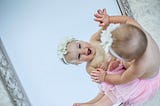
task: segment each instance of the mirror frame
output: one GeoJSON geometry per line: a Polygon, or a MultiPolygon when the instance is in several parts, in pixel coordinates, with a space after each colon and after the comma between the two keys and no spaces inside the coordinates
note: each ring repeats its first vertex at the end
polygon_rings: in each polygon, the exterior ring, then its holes
{"type": "Polygon", "coordinates": [[[10,97],[11,102],[12,100],[13,105],[18,106],[31,106],[31,104],[24,90],[20,81],[12,64],[9,58],[9,56],[8,56],[2,41],[0,37],[0,76],[4,86],[6,90],[10,97]]]}

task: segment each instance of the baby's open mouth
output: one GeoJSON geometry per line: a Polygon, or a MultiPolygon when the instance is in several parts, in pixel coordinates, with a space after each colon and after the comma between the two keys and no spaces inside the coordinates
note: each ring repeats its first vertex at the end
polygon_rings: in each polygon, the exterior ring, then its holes
{"type": "Polygon", "coordinates": [[[91,49],[88,48],[87,55],[90,55],[91,53],[91,49]]]}

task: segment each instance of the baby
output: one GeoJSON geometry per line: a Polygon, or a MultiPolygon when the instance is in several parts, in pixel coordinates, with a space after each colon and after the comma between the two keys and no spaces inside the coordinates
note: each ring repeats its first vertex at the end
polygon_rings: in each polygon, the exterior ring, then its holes
{"type": "MultiPolygon", "coordinates": [[[[61,59],[65,64],[77,64],[75,65],[85,62],[87,62],[86,68],[88,73],[90,74],[92,71],[101,69],[106,70],[111,70],[115,69],[119,66],[120,62],[118,61],[113,57],[112,57],[108,54],[106,54],[104,49],[101,44],[101,38],[100,40],[101,34],[103,29],[100,29],[97,33],[93,34],[91,38],[89,43],[84,41],[78,40],[74,39],[76,38],[69,37],[67,38],[62,42],[61,43],[58,48],[58,52],[61,59]],[[112,65],[110,64],[108,63],[112,63],[112,65]],[[109,68],[106,67],[110,66],[109,67],[109,68]]],[[[102,97],[106,98],[105,94],[101,92],[94,98],[94,99],[88,102],[84,103],[75,103],[74,106],[87,106],[95,103],[101,99],[102,97]]],[[[105,99],[108,100],[109,103],[106,104],[110,105],[108,104],[112,104],[112,102],[110,102],[109,98],[105,99]]]]}
{"type": "Polygon", "coordinates": [[[59,48],[59,55],[61,55],[61,60],[66,64],[77,64],[75,65],[85,62],[87,62],[86,68],[88,73],[91,73],[94,69],[95,71],[97,67],[101,65],[99,64],[105,64],[104,66],[108,64],[107,56],[101,44],[101,39],[100,41],[101,35],[101,33],[103,29],[100,29],[97,33],[93,34],[90,40],[90,42],[80,41],[82,40],[77,40],[74,38],[66,38],[58,48],[59,48]]]}
{"type": "Polygon", "coordinates": [[[91,75],[92,75],[95,82],[103,82],[104,80],[110,83],[115,84],[120,84],[129,82],[137,78],[144,79],[149,79],[153,78],[158,75],[160,66],[160,53],[159,48],[156,43],[152,38],[149,33],[146,32],[136,21],[129,17],[125,16],[108,16],[106,13],[105,9],[101,10],[99,10],[99,12],[95,14],[96,19],[95,20],[99,22],[100,22],[100,26],[105,27],[111,23],[129,24],[127,25],[122,25],[118,28],[114,30],[110,33],[112,33],[113,42],[109,49],[111,55],[122,60],[124,63],[129,61],[133,64],[128,67],[124,73],[120,75],[106,75],[105,78],[101,78],[105,76],[100,73],[104,71],[93,71],[91,75]],[[105,79],[103,80],[100,79],[105,79]]]}
{"type": "MultiPolygon", "coordinates": [[[[101,28],[100,30],[91,36],[90,42],[80,41],[82,40],[76,40],[75,38],[69,37],[63,40],[59,46],[58,49],[58,55],[59,55],[61,60],[66,64],[77,64],[75,65],[85,62],[87,62],[86,68],[88,73],[90,74],[92,71],[97,70],[98,70],[98,68],[105,70],[107,70],[108,65],[109,66],[108,70],[112,70],[118,67],[119,65],[120,61],[116,61],[116,58],[110,56],[109,54],[105,53],[105,51],[103,47],[102,48],[101,36],[103,29],[105,29],[106,28],[101,28]],[[114,65],[109,65],[109,63],[111,63],[114,65]]],[[[82,105],[87,106],[87,105],[95,103],[102,98],[102,97],[107,98],[104,93],[100,92],[94,99],[88,102],[84,103],[75,103],[74,106],[78,106],[82,105]]],[[[112,104],[112,101],[111,103],[108,97],[108,102],[112,104]]],[[[108,46],[111,42],[109,40],[108,46]]]]}
{"type": "Polygon", "coordinates": [[[93,81],[97,82],[101,82],[105,81],[114,84],[112,85],[107,83],[101,83],[101,92],[92,100],[88,102],[84,103],[77,103],[73,106],[111,106],[117,102],[121,102],[125,104],[125,105],[130,104],[134,104],[148,100],[158,89],[160,85],[160,74],[158,74],[159,70],[160,59],[158,46],[156,44],[153,40],[148,33],[144,32],[144,30],[140,27],[138,23],[129,17],[125,16],[107,16],[105,9],[103,10],[99,10],[95,15],[96,21],[100,22],[101,29],[96,33],[92,35],[89,43],[73,39],[73,38],[65,40],[62,46],[59,47],[59,53],[64,63],[69,64],[79,64],[83,62],[87,62],[86,68],[88,73],[92,76],[93,81]],[[112,39],[106,49],[110,52],[106,54],[101,44],[101,33],[103,29],[111,23],[118,23],[123,24],[111,31],[111,35],[112,39]],[[119,64],[117,64],[116,58],[122,61],[124,67],[120,67],[116,68],[119,64]],[[156,77],[149,80],[144,80],[142,79],[154,77],[155,75],[156,77]],[[152,58],[155,58],[154,62],[151,62],[152,58]],[[106,70],[109,70],[107,74],[106,75],[106,70]],[[113,85],[118,83],[120,85],[113,85]],[[148,71],[152,69],[154,71],[148,71]],[[112,70],[113,72],[108,73],[112,70]],[[154,53],[151,51],[154,50],[154,53]]]}
{"type": "Polygon", "coordinates": [[[100,26],[105,27],[109,25],[111,23],[117,23],[124,24],[126,25],[122,25],[111,32],[113,41],[111,46],[109,48],[109,52],[112,56],[117,58],[122,61],[125,66],[126,69],[120,72],[122,73],[118,74],[106,74],[106,72],[102,69],[97,70],[99,71],[92,71],[91,74],[93,81],[97,82],[102,84],[101,85],[102,91],[109,97],[113,104],[116,100],[121,101],[125,104],[123,105],[132,104],[137,104],[141,102],[141,103],[146,101],[153,97],[160,87],[160,70],[159,72],[160,64],[160,53],[158,45],[155,42],[150,35],[150,34],[145,31],[136,21],[129,17],[125,16],[108,16],[105,9],[101,10],[97,10],[99,11],[95,14],[96,19],[94,20],[98,21],[100,26]],[[105,81],[106,82],[114,85],[114,91],[112,90],[111,89],[112,93],[116,98],[116,99],[109,96],[110,95],[106,89],[107,88],[108,88],[106,84],[100,82],[104,82],[105,81]]]}

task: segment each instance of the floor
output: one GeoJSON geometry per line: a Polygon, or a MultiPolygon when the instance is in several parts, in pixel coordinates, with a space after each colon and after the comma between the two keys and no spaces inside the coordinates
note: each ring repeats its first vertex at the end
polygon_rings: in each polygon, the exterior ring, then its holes
{"type": "MultiPolygon", "coordinates": [[[[158,43],[160,42],[160,30],[159,32],[160,26],[160,20],[159,22],[160,16],[160,1],[158,0],[150,1],[152,0],[128,0],[130,6],[134,17],[144,28],[146,30],[150,33],[154,40],[158,43]]],[[[155,97],[151,100],[146,103],[145,103],[140,106],[159,106],[160,104],[160,90],[159,90],[155,97]]]]}

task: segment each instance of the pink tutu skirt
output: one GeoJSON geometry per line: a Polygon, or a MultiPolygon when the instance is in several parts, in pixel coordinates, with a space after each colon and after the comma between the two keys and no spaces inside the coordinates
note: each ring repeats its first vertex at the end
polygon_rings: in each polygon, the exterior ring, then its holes
{"type": "MultiPolygon", "coordinates": [[[[124,84],[114,85],[104,82],[100,84],[100,90],[106,95],[108,96],[113,103],[121,102],[125,104],[125,106],[130,105],[128,106],[140,104],[146,101],[147,101],[153,97],[156,93],[160,87],[160,71],[157,76],[151,79],[144,79],[146,80],[140,79],[136,79],[128,83],[124,84]]],[[[124,70],[122,65],[120,66],[114,70],[109,72],[106,73],[108,74],[121,74],[124,70]]]]}

